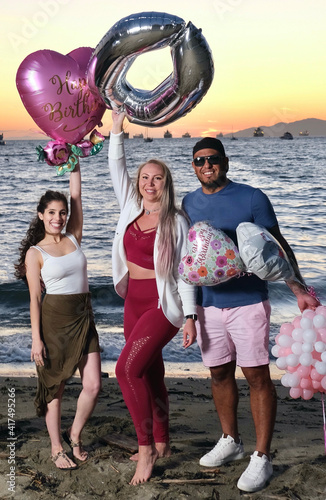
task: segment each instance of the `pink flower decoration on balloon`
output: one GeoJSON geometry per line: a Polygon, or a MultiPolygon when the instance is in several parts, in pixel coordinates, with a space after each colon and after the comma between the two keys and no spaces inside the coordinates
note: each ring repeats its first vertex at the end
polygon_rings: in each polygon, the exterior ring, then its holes
{"type": "Polygon", "coordinates": [[[196,231],[194,231],[190,230],[188,236],[189,241],[192,242],[196,239],[196,231]]]}
{"type": "Polygon", "coordinates": [[[58,166],[63,164],[67,162],[71,153],[70,147],[65,143],[59,140],[54,141],[49,141],[44,148],[45,158],[46,163],[51,166],[58,166]]]}
{"type": "Polygon", "coordinates": [[[217,240],[213,240],[211,243],[211,247],[215,250],[219,250],[220,249],[222,245],[221,241],[217,240]]]}
{"type": "Polygon", "coordinates": [[[193,271],[189,273],[188,276],[190,280],[190,281],[194,281],[195,282],[199,281],[200,277],[200,275],[195,271],[193,271]]]}
{"type": "Polygon", "coordinates": [[[185,261],[188,266],[191,266],[192,265],[194,261],[193,257],[189,256],[187,256],[185,261]]]}
{"type": "Polygon", "coordinates": [[[224,256],[219,256],[218,258],[217,256],[216,262],[217,266],[223,268],[221,267],[225,267],[227,263],[227,258],[224,256]]]}
{"type": "Polygon", "coordinates": [[[80,152],[79,156],[84,157],[85,157],[89,156],[91,151],[93,147],[94,146],[92,142],[88,140],[84,140],[80,142],[75,145],[80,149],[79,154],[80,152]]]}

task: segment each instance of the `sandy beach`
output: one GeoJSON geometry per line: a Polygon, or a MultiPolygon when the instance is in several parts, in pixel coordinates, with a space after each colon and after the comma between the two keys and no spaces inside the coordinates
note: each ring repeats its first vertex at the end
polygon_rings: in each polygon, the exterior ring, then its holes
{"type": "MultiPolygon", "coordinates": [[[[319,394],[309,401],[295,400],[289,397],[287,388],[282,387],[279,377],[275,380],[278,396],[278,411],[272,447],[274,474],[270,484],[262,491],[252,494],[241,493],[236,486],[239,477],[248,464],[250,454],[254,451],[254,429],[251,417],[248,387],[244,379],[238,378],[240,392],[239,413],[239,425],[246,452],[244,459],[213,469],[199,467],[198,459],[215,444],[221,433],[213,403],[208,376],[195,377],[189,374],[184,376],[167,377],[166,381],[170,396],[170,425],[172,456],[157,461],[150,482],[137,486],[128,485],[136,465],[128,459],[137,447],[133,425],[116,380],[111,374],[103,374],[103,388],[96,408],[84,431],[83,438],[85,447],[90,453],[90,458],[75,471],[63,471],[56,469],[50,458],[49,440],[44,420],[35,415],[33,401],[37,381],[34,376],[22,377],[13,376],[1,377],[1,464],[0,499],[14,498],[27,500],[63,498],[71,500],[83,500],[96,498],[126,500],[164,500],[203,499],[230,500],[242,498],[271,499],[326,500],[326,461],[321,398],[319,394]]],[[[62,429],[68,428],[71,423],[81,385],[79,377],[73,377],[67,385],[63,400],[62,429]]]]}

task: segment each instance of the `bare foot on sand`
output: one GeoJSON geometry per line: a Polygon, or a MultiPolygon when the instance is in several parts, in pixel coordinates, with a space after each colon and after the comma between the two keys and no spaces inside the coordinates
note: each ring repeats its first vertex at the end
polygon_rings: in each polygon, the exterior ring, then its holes
{"type": "Polygon", "coordinates": [[[155,443],[155,446],[158,453],[158,457],[161,458],[166,458],[171,456],[171,449],[169,443],[155,443]]]}
{"type": "MultiPolygon", "coordinates": [[[[166,458],[171,456],[171,449],[169,443],[155,443],[155,446],[158,453],[158,457],[156,458],[166,458]]],[[[130,457],[130,460],[134,461],[138,461],[139,457],[139,453],[136,453],[130,457]]]]}
{"type": "Polygon", "coordinates": [[[138,458],[136,470],[135,474],[129,484],[136,485],[148,481],[151,476],[154,465],[158,457],[158,453],[154,445],[139,446],[138,458]]]}

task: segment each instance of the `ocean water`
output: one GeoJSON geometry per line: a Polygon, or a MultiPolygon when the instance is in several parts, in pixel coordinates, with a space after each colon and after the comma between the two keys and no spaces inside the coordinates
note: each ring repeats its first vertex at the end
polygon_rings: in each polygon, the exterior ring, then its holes
{"type": "MultiPolygon", "coordinates": [[[[277,138],[252,138],[235,141],[228,139],[223,140],[230,163],[229,177],[235,181],[247,183],[260,188],[269,196],[277,215],[281,231],[295,252],[302,273],[308,284],[313,286],[322,303],[326,304],[326,235],[325,231],[326,211],[325,177],[326,167],[326,138],[297,137],[292,141],[283,141],[277,138]]],[[[31,336],[29,314],[29,299],[27,287],[14,278],[14,263],[18,257],[18,247],[36,210],[37,201],[47,188],[69,192],[69,175],[58,177],[54,168],[37,161],[36,145],[46,145],[46,138],[43,143],[39,141],[7,141],[6,146],[0,147],[1,186],[0,211],[0,373],[12,372],[22,374],[35,368],[30,362],[31,336]]],[[[104,147],[98,155],[82,160],[84,231],[82,246],[88,260],[88,273],[96,322],[103,350],[102,359],[104,367],[114,365],[123,346],[123,301],[115,294],[112,283],[111,246],[119,213],[107,167],[107,140],[104,147]]],[[[196,141],[195,137],[175,139],[156,139],[151,143],[146,143],[141,139],[126,139],[126,150],[130,171],[133,176],[139,163],[154,157],[163,159],[170,167],[174,176],[176,194],[179,204],[187,192],[196,189],[199,185],[191,166],[192,148],[196,141]]],[[[300,314],[296,300],[283,281],[269,284],[272,309],[270,340],[271,347],[281,324],[300,314]]],[[[184,351],[182,347],[182,333],[181,332],[163,349],[166,363],[177,368],[182,366],[190,375],[195,366],[201,366],[201,358],[197,344],[184,351]]]]}

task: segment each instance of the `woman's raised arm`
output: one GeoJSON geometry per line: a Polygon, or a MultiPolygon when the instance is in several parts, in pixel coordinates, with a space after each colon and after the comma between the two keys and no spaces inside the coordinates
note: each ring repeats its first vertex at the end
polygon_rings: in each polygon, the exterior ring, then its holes
{"type": "Polygon", "coordinates": [[[74,169],[70,174],[70,216],[67,225],[67,232],[68,232],[74,235],[80,245],[82,239],[83,219],[82,201],[81,194],[81,177],[80,166],[79,161],[74,169]]]}

